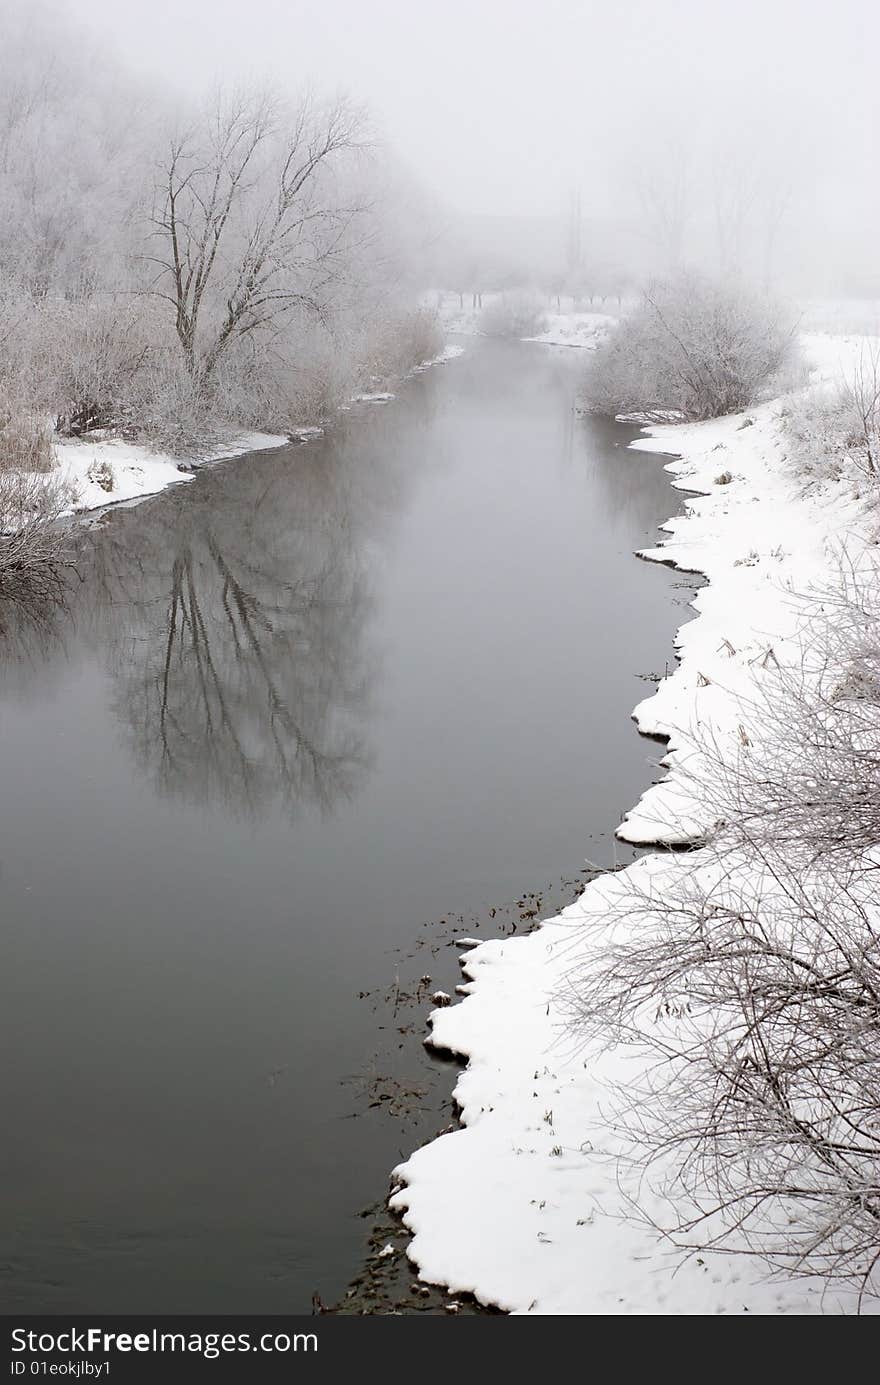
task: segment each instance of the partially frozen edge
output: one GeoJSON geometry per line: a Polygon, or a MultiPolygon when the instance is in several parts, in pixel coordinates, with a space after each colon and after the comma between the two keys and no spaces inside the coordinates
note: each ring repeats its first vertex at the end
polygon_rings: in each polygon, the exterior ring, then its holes
{"type": "Polygon", "coordinates": [[[437,365],[444,364],[463,355],[465,349],[461,344],[450,343],[436,356],[418,364],[409,371],[406,378],[422,373],[437,365]]]}
{"type": "MultiPolygon", "coordinates": [[[[462,958],[468,993],[460,1003],[432,1012],[429,1044],[469,1059],[454,1091],[463,1126],[421,1148],[394,1172],[400,1186],[390,1201],[413,1233],[409,1252],[423,1278],[519,1314],[568,1315],[836,1314],[857,1312],[856,1292],[811,1280],[768,1276],[760,1262],[744,1253],[686,1258],[644,1223],[630,1218],[613,1135],[602,1111],[609,1084],[637,1077],[646,1059],[634,1049],[579,1049],[566,1033],[557,999],[573,969],[587,958],[587,923],[670,888],[681,869],[700,871],[706,854],[696,850],[683,859],[671,853],[646,855],[625,870],[596,878],[574,904],[527,936],[485,941],[462,958]]],[[[675,637],[680,664],[633,713],[641,731],[669,738],[666,778],[646,791],[618,829],[629,842],[678,845],[698,841],[706,827],[704,809],[683,773],[688,755],[698,754],[687,733],[698,721],[721,738],[737,735],[747,688],[752,699],[768,647],[780,654],[796,640],[798,616],[792,593],[838,581],[841,535],[852,549],[872,540],[865,503],[847,484],[829,481],[804,491],[787,472],[777,400],[743,414],[701,424],[649,427],[633,447],[676,457],[665,465],[676,487],[688,492],[684,514],[665,523],[666,540],[642,555],[707,577],[693,604],[696,614],[675,637]]],[[[839,372],[859,347],[859,338],[810,338],[805,344],[818,372],[839,372]]],[[[642,1208],[662,1222],[663,1206],[642,1186],[642,1208]]],[[[861,1311],[878,1313],[878,1304],[868,1301],[861,1311]]]]}

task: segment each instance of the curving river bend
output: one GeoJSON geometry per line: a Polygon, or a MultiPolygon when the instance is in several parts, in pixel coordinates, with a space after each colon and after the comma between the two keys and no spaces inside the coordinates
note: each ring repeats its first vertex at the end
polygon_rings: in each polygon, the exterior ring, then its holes
{"type": "MultiPolygon", "coordinates": [[[[624,450],[629,431],[573,412],[583,357],[579,351],[472,339],[463,357],[408,381],[392,404],[355,406],[323,440],[220,465],[134,509],[111,511],[78,532],[78,570],[52,609],[3,608],[0,626],[0,870],[3,1139],[0,1145],[0,1298],[5,1312],[308,1312],[313,1292],[332,1302],[353,1275],[367,1234],[360,1210],[380,1196],[394,1162],[438,1128],[453,1078],[447,1071],[401,1121],[377,1097],[390,1049],[388,1014],[368,1002],[399,983],[397,953],[433,921],[476,914],[579,871],[585,856],[612,864],[614,825],[651,779],[654,747],[637,736],[628,711],[648,691],[637,675],[663,670],[679,622],[673,572],[632,559],[677,504],[657,458],[624,450]]],[[[426,996],[407,1021],[422,1032],[426,996]]]]}

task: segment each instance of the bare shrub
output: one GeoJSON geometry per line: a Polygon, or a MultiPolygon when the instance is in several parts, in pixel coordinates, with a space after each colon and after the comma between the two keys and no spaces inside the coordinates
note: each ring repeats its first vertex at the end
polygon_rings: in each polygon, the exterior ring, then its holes
{"type": "Polygon", "coordinates": [[[513,338],[521,338],[538,335],[547,329],[547,316],[542,300],[539,295],[524,290],[502,294],[487,304],[479,318],[480,328],[486,335],[513,338]]]}
{"type": "Polygon", "coordinates": [[[348,400],[358,384],[358,372],[354,361],[333,349],[330,341],[324,341],[319,347],[290,365],[285,382],[284,394],[286,421],[291,427],[320,424],[329,420],[338,408],[348,400]]]}
{"type": "MultiPolygon", "coordinates": [[[[0,304],[0,378],[3,382],[3,397],[14,402],[15,412],[54,421],[61,436],[79,436],[98,429],[111,429],[134,437],[142,433],[148,441],[158,416],[163,414],[163,402],[172,368],[182,371],[176,340],[151,299],[140,296],[107,294],[88,298],[45,298],[37,302],[13,298],[0,304]]],[[[176,408],[177,400],[168,400],[168,412],[176,408]]],[[[166,418],[160,432],[172,421],[166,418]]]]}
{"type": "Polygon", "coordinates": [[[362,382],[368,385],[388,384],[400,379],[415,367],[438,356],[443,348],[445,337],[436,312],[425,308],[410,310],[402,307],[378,313],[364,330],[359,363],[362,382]]]}
{"type": "Polygon", "coordinates": [[[107,297],[48,306],[42,335],[53,343],[51,393],[55,406],[57,431],[63,436],[79,436],[94,429],[129,426],[142,388],[140,376],[149,371],[151,354],[161,348],[159,326],[145,301],[107,297]]]}
{"type": "Polygon", "coordinates": [[[217,366],[216,382],[208,392],[216,402],[215,419],[223,408],[242,425],[284,431],[327,422],[358,390],[384,388],[405,376],[413,367],[438,355],[445,340],[435,312],[387,306],[339,313],[326,323],[305,318],[286,325],[284,337],[271,353],[259,355],[259,369],[249,342],[236,343],[217,366]]]}
{"type": "Polygon", "coordinates": [[[835,385],[821,385],[786,400],[783,413],[794,464],[797,470],[811,477],[838,479],[848,475],[876,479],[880,473],[880,341],[863,344],[857,362],[848,376],[835,385]]]}
{"type": "Polygon", "coordinates": [[[153,352],[130,383],[120,414],[120,431],[126,436],[174,456],[195,458],[206,455],[238,430],[242,424],[234,418],[237,400],[234,393],[226,392],[220,379],[209,385],[193,379],[180,358],[179,351],[166,347],[153,352]]]}
{"type": "Polygon", "coordinates": [[[781,310],[737,287],[730,287],[693,275],[684,275],[652,284],[644,291],[640,305],[610,333],[591,359],[586,385],[587,400],[595,410],[610,414],[637,413],[656,421],[707,419],[743,409],[757,400],[793,359],[794,333],[781,310]]]}
{"type": "Polygon", "coordinates": [[[0,472],[0,585],[19,582],[38,583],[49,578],[64,560],[65,534],[59,520],[75,499],[70,487],[62,482],[32,473],[0,472]]]}
{"type": "Polygon", "coordinates": [[[420,308],[400,314],[397,321],[395,341],[397,348],[396,368],[402,372],[436,359],[445,347],[445,334],[438,315],[434,310],[420,308]]]}
{"type": "Polygon", "coordinates": [[[728,742],[701,740],[693,785],[716,823],[710,845],[685,857],[657,858],[642,882],[601,924],[596,955],[571,978],[570,1013],[577,1031],[593,1039],[635,1044],[648,1055],[639,1080],[618,1090],[616,1120],[646,1185],[660,1195],[668,1212],[661,1228],[682,1246],[750,1250],[778,1266],[855,1283],[865,1293],[880,1293],[880,1119],[880,603],[874,572],[848,575],[841,592],[820,594],[821,615],[805,626],[801,658],[774,672],[744,711],[745,731],[728,742]]]}
{"type": "Polygon", "coordinates": [[[108,461],[94,462],[87,472],[88,479],[109,494],[114,490],[116,478],[112,465],[108,461]]]}
{"type": "Polygon", "coordinates": [[[356,390],[359,379],[355,334],[345,320],[327,324],[307,320],[288,325],[283,338],[271,353],[255,355],[248,342],[236,344],[218,365],[215,383],[207,394],[212,399],[215,427],[225,417],[238,425],[281,432],[328,421],[356,390]]]}
{"type": "Polygon", "coordinates": [[[55,467],[55,459],[50,429],[47,420],[32,412],[7,406],[0,401],[0,473],[5,472],[47,473],[55,467]]]}

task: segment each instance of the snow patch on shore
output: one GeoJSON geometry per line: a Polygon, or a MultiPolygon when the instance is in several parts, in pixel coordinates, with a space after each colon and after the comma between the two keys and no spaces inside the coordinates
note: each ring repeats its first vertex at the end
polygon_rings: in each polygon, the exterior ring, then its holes
{"type": "Polygon", "coordinates": [[[525,341],[595,350],[610,329],[616,325],[617,319],[604,313],[584,312],[547,314],[547,325],[544,331],[536,335],[524,338],[525,341]]]}
{"type": "Polygon", "coordinates": [[[436,356],[418,364],[409,371],[406,378],[417,375],[426,371],[437,365],[444,364],[464,354],[465,349],[461,344],[450,343],[436,356]]]}
{"type": "MultiPolygon", "coordinates": [[[[582,311],[548,312],[543,314],[546,325],[540,333],[521,340],[544,344],[595,349],[610,328],[616,324],[617,318],[604,312],[582,311]]],[[[432,292],[423,298],[426,305],[437,305],[436,310],[445,330],[460,335],[483,335],[482,318],[485,310],[504,298],[499,292],[482,294],[481,305],[477,307],[460,305],[457,294],[432,292]]]]}
{"type": "Polygon", "coordinates": [[[287,446],[288,437],[257,432],[241,434],[195,462],[161,453],[112,437],[93,437],[55,442],[58,469],[46,475],[69,486],[75,498],[67,513],[99,508],[122,502],[132,502],[160,492],[170,485],[193,480],[193,468],[257,451],[287,446]]]}
{"type": "MultiPolygon", "coordinates": [[[[612,1085],[637,1078],[651,1058],[635,1047],[578,1048],[566,1030],[562,998],[573,970],[589,961],[593,923],[629,911],[628,927],[637,928],[647,900],[676,893],[684,873],[713,869],[709,852],[646,855],[625,870],[595,879],[573,905],[528,936],[485,942],[463,958],[467,996],[461,1003],[432,1013],[429,1044],[469,1059],[454,1091],[463,1127],[421,1148],[395,1171],[401,1185],[391,1201],[413,1233],[410,1254],[424,1278],[521,1315],[854,1314],[858,1298],[845,1287],[789,1277],[769,1277],[759,1261],[746,1254],[682,1256],[649,1225],[663,1223],[663,1201],[626,1166],[602,1107],[612,1085]],[[630,1199],[637,1194],[647,1220],[632,1220],[630,1199]]],[[[695,730],[710,730],[721,746],[741,736],[748,706],[776,661],[797,658],[802,611],[794,594],[839,580],[840,545],[867,552],[877,523],[851,481],[802,485],[788,466],[779,401],[742,414],[702,424],[652,427],[633,446],[676,457],[666,464],[676,487],[689,492],[684,514],[667,522],[665,543],[643,555],[708,577],[693,603],[697,614],[676,636],[680,665],[633,713],[641,730],[669,737],[665,776],[627,815],[618,833],[631,842],[679,844],[698,841],[708,824],[691,775],[700,752],[695,730]]],[[[817,376],[827,378],[851,364],[859,339],[808,341],[817,376]]],[[[867,1301],[861,1311],[878,1313],[880,1305],[867,1301]]]]}

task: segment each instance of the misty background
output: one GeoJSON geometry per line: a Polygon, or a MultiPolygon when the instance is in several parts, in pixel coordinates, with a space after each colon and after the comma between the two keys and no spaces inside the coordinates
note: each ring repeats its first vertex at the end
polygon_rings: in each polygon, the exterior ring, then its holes
{"type": "Polygon", "coordinates": [[[721,272],[742,271],[796,293],[871,295],[878,290],[873,248],[880,197],[876,176],[880,97],[875,68],[880,26],[876,5],[853,0],[832,7],[814,0],[743,0],[735,5],[678,0],[660,6],[650,0],[551,0],[547,3],[451,0],[440,8],[398,0],[249,0],[69,0],[52,5],[25,4],[29,30],[71,22],[79,30],[82,56],[71,56],[99,84],[118,83],[121,100],[196,96],[222,80],[346,94],[367,108],[374,137],[399,161],[400,176],[412,182],[407,213],[421,222],[425,274],[433,281],[477,276],[495,288],[511,277],[546,280],[572,269],[574,262],[627,277],[665,269],[675,260],[721,272]]]}

